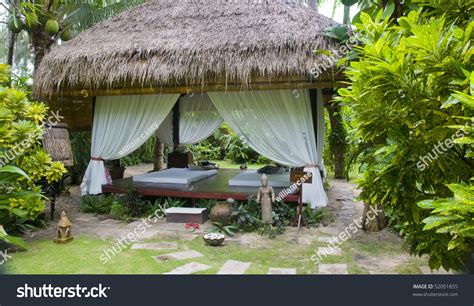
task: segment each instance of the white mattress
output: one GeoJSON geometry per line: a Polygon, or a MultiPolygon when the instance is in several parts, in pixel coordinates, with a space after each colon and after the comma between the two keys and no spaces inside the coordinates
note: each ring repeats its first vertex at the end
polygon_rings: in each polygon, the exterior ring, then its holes
{"type": "MultiPolygon", "coordinates": [[[[254,187],[260,187],[261,185],[260,179],[263,174],[259,174],[256,170],[247,170],[232,178],[229,182],[229,186],[254,187]]],[[[284,173],[270,174],[266,174],[269,180],[269,185],[273,187],[288,187],[291,185],[290,180],[290,172],[282,172],[284,173]]]]}
{"type": "Polygon", "coordinates": [[[190,184],[197,181],[204,179],[217,174],[217,170],[192,170],[185,168],[173,168],[160,171],[132,177],[134,182],[158,183],[167,184],[190,184]]]}

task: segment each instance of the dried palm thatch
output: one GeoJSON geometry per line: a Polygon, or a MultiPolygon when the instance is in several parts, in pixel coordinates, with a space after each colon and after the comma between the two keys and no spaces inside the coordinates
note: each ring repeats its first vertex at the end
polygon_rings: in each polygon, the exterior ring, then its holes
{"type": "Polygon", "coordinates": [[[334,49],[336,43],[323,35],[323,29],[337,23],[319,14],[315,10],[303,5],[280,0],[154,0],[123,13],[109,20],[97,24],[74,39],[55,48],[45,56],[35,76],[35,95],[46,96],[64,91],[85,89],[89,90],[151,86],[170,86],[194,84],[205,84],[209,82],[239,82],[247,85],[257,76],[272,78],[291,76],[307,76],[310,71],[323,60],[323,56],[311,53],[317,49],[334,49]]]}
{"type": "Polygon", "coordinates": [[[43,138],[43,145],[45,149],[51,156],[53,161],[61,161],[66,166],[73,166],[74,162],[71,144],[68,130],[67,129],[67,124],[62,123],[58,123],[55,125],[48,126],[45,134],[43,138]]]}

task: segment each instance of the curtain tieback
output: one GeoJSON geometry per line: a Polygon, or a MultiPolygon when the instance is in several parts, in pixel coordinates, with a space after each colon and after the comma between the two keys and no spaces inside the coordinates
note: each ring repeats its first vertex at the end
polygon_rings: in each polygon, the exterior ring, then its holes
{"type": "Polygon", "coordinates": [[[105,160],[99,157],[92,157],[89,159],[96,161],[105,161],[105,160]]]}
{"type": "Polygon", "coordinates": [[[318,165],[312,164],[309,164],[305,165],[305,167],[309,167],[316,168],[318,167],[318,165]]]}

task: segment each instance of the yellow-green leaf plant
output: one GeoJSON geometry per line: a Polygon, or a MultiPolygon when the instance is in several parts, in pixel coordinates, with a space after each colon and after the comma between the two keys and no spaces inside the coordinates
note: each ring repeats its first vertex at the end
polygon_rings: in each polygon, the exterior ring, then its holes
{"type": "MultiPolygon", "coordinates": [[[[53,162],[50,155],[43,148],[41,142],[45,129],[43,124],[46,117],[48,108],[42,103],[30,101],[26,93],[15,88],[5,87],[0,86],[0,170],[9,167],[14,166],[26,172],[24,176],[10,176],[10,180],[0,181],[0,223],[8,230],[17,230],[22,223],[35,221],[45,208],[45,199],[40,193],[41,189],[37,181],[44,179],[49,183],[58,182],[66,171],[63,164],[59,162],[53,162]],[[4,209],[7,204],[9,209],[4,209]]],[[[8,80],[9,70],[6,65],[0,64],[0,80],[8,80]]]]}

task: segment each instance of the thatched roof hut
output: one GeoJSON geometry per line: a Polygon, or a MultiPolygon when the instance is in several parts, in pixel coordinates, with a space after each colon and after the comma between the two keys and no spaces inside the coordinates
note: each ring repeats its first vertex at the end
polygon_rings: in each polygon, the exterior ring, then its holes
{"type": "Polygon", "coordinates": [[[317,11],[302,4],[276,0],[231,0],[227,1],[197,0],[154,0],[127,11],[109,20],[99,23],[70,41],[54,48],[44,58],[35,76],[34,92],[37,97],[66,96],[73,97],[124,94],[153,93],[225,90],[237,90],[250,87],[254,89],[266,87],[277,88],[313,87],[332,88],[337,79],[331,71],[312,80],[309,72],[323,60],[322,55],[316,55],[311,51],[319,49],[336,49],[336,43],[323,35],[323,30],[337,23],[321,15],[317,11]]]}

